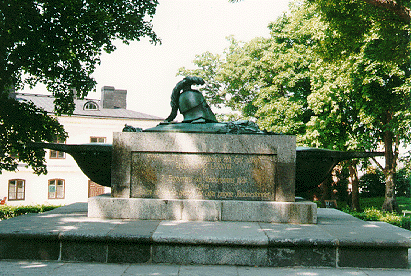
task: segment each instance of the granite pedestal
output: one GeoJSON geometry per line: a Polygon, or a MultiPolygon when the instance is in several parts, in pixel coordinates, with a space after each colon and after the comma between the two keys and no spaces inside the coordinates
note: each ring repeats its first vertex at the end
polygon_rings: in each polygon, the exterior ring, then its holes
{"type": "Polygon", "coordinates": [[[241,135],[193,133],[157,132],[123,133],[114,133],[111,185],[112,189],[111,197],[97,197],[89,201],[89,217],[173,220],[231,221],[248,221],[294,223],[316,223],[316,205],[310,202],[295,202],[295,137],[284,135],[241,135]]]}

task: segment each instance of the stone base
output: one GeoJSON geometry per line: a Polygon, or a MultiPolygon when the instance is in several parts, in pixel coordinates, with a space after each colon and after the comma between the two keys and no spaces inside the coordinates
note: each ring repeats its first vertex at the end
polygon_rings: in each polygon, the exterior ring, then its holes
{"type": "Polygon", "coordinates": [[[106,194],[95,197],[89,198],[88,205],[88,217],[118,219],[170,220],[189,221],[227,221],[260,222],[292,223],[303,224],[313,224],[317,223],[317,208],[315,204],[307,201],[295,202],[246,201],[228,200],[195,200],[175,199],[171,200],[157,199],[129,198],[113,198],[110,194],[106,194]]]}
{"type": "MultiPolygon", "coordinates": [[[[388,268],[409,268],[408,251],[411,245],[411,232],[383,222],[369,222],[360,220],[335,209],[318,208],[318,224],[297,224],[249,222],[199,221],[171,221],[87,218],[87,203],[76,203],[38,214],[30,214],[0,221],[0,259],[37,260],[53,260],[67,262],[138,263],[218,265],[281,267],[323,267],[388,268]]],[[[371,275],[410,275],[410,271],[395,271],[377,270],[371,275]]],[[[345,272],[330,274],[335,275],[366,274],[357,269],[345,272]]],[[[296,275],[292,269],[280,275],[296,275]]],[[[314,275],[330,275],[325,270],[314,275]]],[[[261,275],[250,270],[247,275],[261,275]]],[[[211,273],[207,275],[219,275],[223,273],[211,273]]]]}

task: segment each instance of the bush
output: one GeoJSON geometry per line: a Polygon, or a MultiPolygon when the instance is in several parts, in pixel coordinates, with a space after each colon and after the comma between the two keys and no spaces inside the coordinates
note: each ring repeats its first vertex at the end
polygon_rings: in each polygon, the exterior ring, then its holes
{"type": "Polygon", "coordinates": [[[385,180],[384,175],[380,170],[376,170],[373,172],[364,174],[359,180],[359,185],[361,189],[361,197],[379,197],[384,196],[385,192],[385,180]]]}
{"type": "MultiPolygon", "coordinates": [[[[385,177],[381,170],[376,170],[365,174],[360,178],[359,183],[361,190],[361,197],[379,197],[385,195],[385,177]]],[[[407,197],[411,197],[411,177],[408,168],[402,168],[395,173],[394,180],[396,187],[396,195],[399,197],[403,196],[407,197]]]]}
{"type": "Polygon", "coordinates": [[[362,212],[355,212],[347,210],[348,209],[342,210],[360,219],[367,221],[380,221],[388,223],[405,229],[411,230],[411,217],[404,217],[400,215],[394,213],[386,212],[379,210],[374,207],[370,207],[372,208],[367,208],[362,212]]]}
{"type": "Polygon", "coordinates": [[[5,206],[0,206],[0,220],[7,219],[18,216],[30,213],[40,213],[52,210],[56,208],[61,207],[61,205],[37,205],[19,206],[15,206],[3,205],[5,206]]]}
{"type": "MultiPolygon", "coordinates": [[[[411,217],[400,214],[385,212],[380,209],[384,201],[384,197],[376,197],[374,198],[360,198],[360,204],[363,212],[359,212],[351,211],[348,206],[341,205],[341,210],[354,216],[360,219],[367,221],[380,221],[389,223],[393,225],[398,226],[405,229],[411,230],[411,217]]],[[[397,200],[399,204],[401,210],[411,210],[411,199],[407,197],[398,197],[397,200]]]]}
{"type": "Polygon", "coordinates": [[[396,191],[396,195],[399,196],[404,196],[409,198],[410,196],[411,182],[411,178],[410,176],[407,168],[402,168],[396,172],[395,179],[396,191]]]}

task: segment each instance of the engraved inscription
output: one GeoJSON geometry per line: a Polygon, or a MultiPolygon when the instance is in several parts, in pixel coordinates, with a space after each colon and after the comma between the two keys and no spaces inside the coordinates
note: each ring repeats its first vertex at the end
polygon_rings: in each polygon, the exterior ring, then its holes
{"type": "Polygon", "coordinates": [[[215,154],[163,153],[150,153],[132,152],[131,182],[131,197],[173,199],[225,199],[248,200],[274,200],[276,155],[240,154],[215,154]]]}

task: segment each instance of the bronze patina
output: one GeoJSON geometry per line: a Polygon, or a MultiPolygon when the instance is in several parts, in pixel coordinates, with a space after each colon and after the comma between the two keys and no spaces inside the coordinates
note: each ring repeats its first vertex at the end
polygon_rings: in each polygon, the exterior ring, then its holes
{"type": "Polygon", "coordinates": [[[215,116],[206,102],[201,92],[197,90],[191,88],[191,84],[192,85],[196,84],[201,85],[205,83],[203,79],[199,77],[192,76],[188,76],[181,81],[177,83],[173,90],[171,97],[171,104],[172,110],[170,114],[165,121],[170,122],[174,120],[177,115],[177,111],[178,109],[184,118],[183,123],[208,123],[212,122],[217,123],[215,116]]]}

